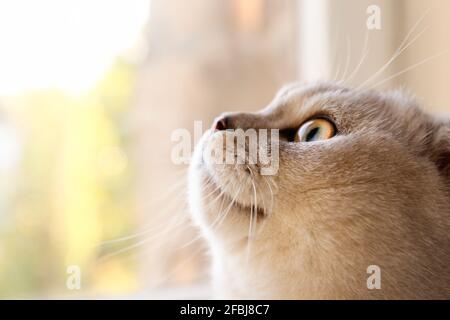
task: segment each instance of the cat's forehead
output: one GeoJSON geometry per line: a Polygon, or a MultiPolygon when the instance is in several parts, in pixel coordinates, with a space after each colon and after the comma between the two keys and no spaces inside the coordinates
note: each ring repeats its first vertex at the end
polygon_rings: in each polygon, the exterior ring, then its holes
{"type": "Polygon", "coordinates": [[[375,92],[370,91],[354,90],[337,85],[324,83],[306,86],[296,85],[282,88],[277,95],[274,101],[274,105],[275,109],[286,111],[292,110],[300,114],[319,111],[328,112],[337,112],[351,109],[376,107],[380,108],[384,101],[381,95],[375,92]]]}
{"type": "Polygon", "coordinates": [[[284,87],[279,91],[269,109],[279,117],[281,117],[293,125],[298,125],[310,118],[321,116],[326,116],[335,120],[339,126],[347,128],[348,130],[360,127],[374,127],[379,126],[384,122],[388,123],[397,122],[407,122],[408,109],[415,106],[415,102],[406,96],[400,93],[382,93],[370,90],[357,90],[348,88],[334,84],[324,83],[310,85],[292,85],[284,87]]]}

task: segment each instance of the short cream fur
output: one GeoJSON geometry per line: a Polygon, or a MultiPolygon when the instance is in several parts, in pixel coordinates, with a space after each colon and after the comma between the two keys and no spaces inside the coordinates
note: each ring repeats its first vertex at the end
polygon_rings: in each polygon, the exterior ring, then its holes
{"type": "Polygon", "coordinates": [[[261,176],[259,165],[219,165],[211,158],[203,157],[202,149],[217,142],[220,135],[234,135],[228,131],[207,132],[197,146],[189,172],[189,200],[193,217],[209,243],[213,264],[212,269],[216,298],[289,299],[450,299],[450,123],[426,114],[411,97],[401,92],[382,92],[350,89],[333,83],[319,83],[309,85],[293,84],[282,89],[267,107],[256,113],[227,113],[228,125],[232,128],[256,128],[294,129],[315,115],[326,115],[335,122],[339,134],[329,140],[297,143],[281,138],[279,142],[280,163],[277,176],[261,176]],[[381,289],[369,290],[366,285],[368,265],[378,265],[381,269],[381,289]],[[261,212],[254,214],[253,227],[249,237],[250,211],[256,201],[261,212]]]}

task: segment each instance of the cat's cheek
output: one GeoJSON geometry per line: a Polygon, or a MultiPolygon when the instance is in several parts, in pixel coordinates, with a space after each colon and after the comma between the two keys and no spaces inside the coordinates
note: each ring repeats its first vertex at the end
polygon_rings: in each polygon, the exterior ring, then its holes
{"type": "MultiPolygon", "coordinates": [[[[233,239],[236,234],[239,234],[239,230],[244,228],[239,228],[240,225],[249,225],[243,221],[247,218],[241,215],[234,206],[229,206],[229,199],[221,199],[221,190],[212,181],[213,177],[210,176],[209,171],[205,168],[205,164],[202,160],[198,153],[194,153],[188,172],[188,201],[190,213],[192,217],[193,222],[199,226],[203,233],[208,239],[213,239],[221,238],[225,240],[233,239]]],[[[201,150],[201,146],[197,147],[201,150]]]]}
{"type": "Polygon", "coordinates": [[[197,145],[191,159],[188,171],[188,200],[189,210],[194,222],[201,227],[207,225],[209,219],[205,210],[204,199],[206,191],[205,188],[207,185],[208,176],[205,167],[203,156],[203,151],[205,143],[210,135],[205,133],[197,145]]]}

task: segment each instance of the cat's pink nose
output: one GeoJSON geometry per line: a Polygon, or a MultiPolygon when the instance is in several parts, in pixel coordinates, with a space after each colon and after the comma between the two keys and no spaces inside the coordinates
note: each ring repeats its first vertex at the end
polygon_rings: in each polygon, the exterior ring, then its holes
{"type": "Polygon", "coordinates": [[[217,131],[227,130],[228,128],[228,124],[227,117],[223,116],[222,116],[218,118],[214,121],[212,128],[212,130],[219,130],[217,131]]]}

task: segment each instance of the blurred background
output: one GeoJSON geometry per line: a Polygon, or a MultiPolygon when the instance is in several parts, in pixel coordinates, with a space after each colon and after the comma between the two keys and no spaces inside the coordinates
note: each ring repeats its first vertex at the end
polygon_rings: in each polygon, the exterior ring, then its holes
{"type": "Polygon", "coordinates": [[[191,225],[186,204],[186,165],[174,165],[171,160],[171,133],[178,128],[194,129],[194,120],[202,121],[205,130],[222,111],[258,110],[267,104],[281,85],[294,81],[341,80],[349,85],[387,89],[403,87],[413,92],[430,112],[450,112],[450,1],[446,0],[226,0],[124,0],[108,1],[4,0],[0,5],[0,298],[210,298],[207,249],[197,231],[191,225]],[[70,266],[80,267],[81,288],[69,287],[70,266]],[[367,21],[374,13],[372,5],[380,9],[380,28],[368,29],[367,21]]]}

